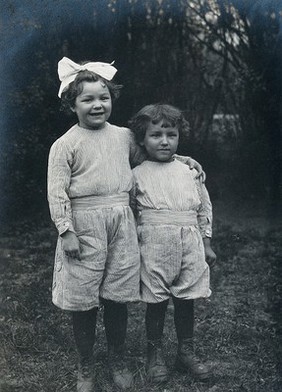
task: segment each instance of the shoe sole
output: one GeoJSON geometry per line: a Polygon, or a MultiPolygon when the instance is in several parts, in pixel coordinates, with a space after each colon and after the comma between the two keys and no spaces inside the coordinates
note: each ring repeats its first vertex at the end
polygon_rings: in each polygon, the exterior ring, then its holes
{"type": "Polygon", "coordinates": [[[191,375],[195,378],[201,381],[206,381],[212,377],[210,376],[212,376],[210,372],[205,373],[200,375],[195,373],[190,369],[188,368],[179,361],[176,361],[174,367],[177,371],[183,374],[187,374],[187,373],[191,375]]]}
{"type": "Polygon", "coordinates": [[[168,378],[168,373],[161,374],[157,376],[151,376],[151,375],[147,373],[147,378],[150,383],[157,384],[162,384],[167,382],[169,377],[168,378]]]}
{"type": "Polygon", "coordinates": [[[159,384],[163,384],[167,382],[168,381],[168,377],[148,377],[148,382],[152,384],[158,385],[159,384]]]}

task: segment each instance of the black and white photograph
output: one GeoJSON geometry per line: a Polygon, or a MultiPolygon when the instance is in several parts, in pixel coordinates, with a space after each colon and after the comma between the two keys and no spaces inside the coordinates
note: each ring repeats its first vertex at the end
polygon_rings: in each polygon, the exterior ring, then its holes
{"type": "Polygon", "coordinates": [[[280,392],[282,388],[282,13],[282,2],[278,0],[0,0],[0,354],[0,392],[280,392]]]}

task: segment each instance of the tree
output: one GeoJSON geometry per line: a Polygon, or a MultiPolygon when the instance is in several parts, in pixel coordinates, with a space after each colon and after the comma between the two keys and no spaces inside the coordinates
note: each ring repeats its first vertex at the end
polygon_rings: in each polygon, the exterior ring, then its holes
{"type": "Polygon", "coordinates": [[[210,141],[210,134],[214,116],[219,113],[239,115],[242,132],[235,162],[230,160],[228,172],[234,187],[243,172],[250,191],[264,193],[270,192],[272,198],[279,198],[279,175],[281,167],[281,136],[280,132],[281,116],[281,13],[276,0],[152,0],[84,0],[77,13],[77,1],[73,0],[59,2],[47,0],[40,2],[9,0],[5,5],[11,18],[13,28],[7,30],[3,46],[9,55],[3,56],[5,82],[2,87],[6,105],[5,140],[2,156],[2,182],[3,196],[16,213],[28,204],[46,204],[46,164],[49,147],[71,124],[71,120],[59,112],[57,63],[60,58],[67,56],[76,61],[85,60],[110,61],[115,60],[118,69],[117,82],[124,84],[123,94],[114,107],[111,121],[125,126],[130,116],[143,105],[159,101],[170,102],[185,111],[191,125],[190,140],[182,145],[181,153],[192,154],[208,168],[218,161],[217,173],[224,170],[227,165],[221,163],[210,141]],[[19,209],[13,208],[16,202],[19,209]]]}
{"type": "MultiPolygon", "coordinates": [[[[247,0],[218,0],[206,1],[199,0],[189,3],[190,10],[201,22],[204,27],[202,35],[193,30],[195,36],[204,48],[222,58],[222,69],[218,86],[218,94],[223,91],[224,97],[228,96],[233,108],[240,116],[243,132],[241,161],[248,174],[246,181],[253,180],[253,189],[268,192],[272,200],[279,200],[281,193],[281,104],[282,84],[281,72],[282,58],[282,39],[281,28],[282,6],[276,0],[256,0],[251,2],[247,0]],[[230,77],[235,78],[231,82],[230,77]]],[[[224,108],[223,99],[217,104],[224,108]]]]}

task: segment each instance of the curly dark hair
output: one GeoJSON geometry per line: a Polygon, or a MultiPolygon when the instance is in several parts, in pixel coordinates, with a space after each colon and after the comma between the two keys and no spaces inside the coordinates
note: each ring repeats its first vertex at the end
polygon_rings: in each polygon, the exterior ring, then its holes
{"type": "Polygon", "coordinates": [[[63,91],[61,98],[61,109],[67,113],[72,113],[71,108],[75,107],[75,102],[76,98],[82,91],[82,82],[86,81],[87,82],[95,82],[100,81],[106,85],[110,92],[111,98],[113,102],[120,96],[120,91],[123,86],[107,80],[93,72],[87,70],[83,70],[78,73],[74,81],[70,83],[66,90],[63,91]]]}
{"type": "Polygon", "coordinates": [[[134,133],[136,142],[139,144],[144,140],[149,123],[157,124],[161,121],[164,121],[164,125],[168,127],[176,127],[179,132],[179,140],[182,140],[184,136],[188,137],[190,128],[188,121],[184,117],[184,116],[181,110],[171,105],[167,104],[158,103],[148,105],[139,110],[129,121],[129,127],[134,133]]]}

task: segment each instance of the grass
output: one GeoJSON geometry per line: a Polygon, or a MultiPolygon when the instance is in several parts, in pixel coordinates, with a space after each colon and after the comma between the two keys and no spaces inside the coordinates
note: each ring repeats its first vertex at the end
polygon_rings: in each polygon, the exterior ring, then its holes
{"type": "MultiPolygon", "coordinates": [[[[213,369],[214,377],[208,383],[197,382],[189,376],[174,372],[173,365],[177,344],[173,321],[173,307],[169,306],[166,320],[164,346],[167,363],[171,371],[169,382],[162,386],[152,386],[146,382],[145,357],[144,304],[129,305],[129,319],[127,345],[129,362],[135,373],[135,384],[131,392],[159,391],[166,392],[276,392],[281,391],[281,350],[282,321],[281,302],[282,293],[281,274],[281,243],[282,229],[278,226],[270,227],[265,217],[260,214],[259,224],[254,223],[255,215],[248,220],[246,214],[241,218],[236,212],[231,219],[224,210],[215,221],[213,246],[218,256],[218,262],[211,275],[212,297],[208,300],[197,300],[196,305],[196,321],[195,336],[197,352],[213,369]]],[[[2,278],[0,284],[1,296],[0,392],[74,392],[76,381],[76,357],[69,314],[56,309],[51,302],[51,291],[53,260],[56,236],[53,226],[47,220],[38,224],[24,221],[6,230],[0,239],[1,271],[2,278]]],[[[96,359],[96,392],[115,391],[106,369],[106,345],[101,313],[98,322],[95,351],[96,359]]]]}

